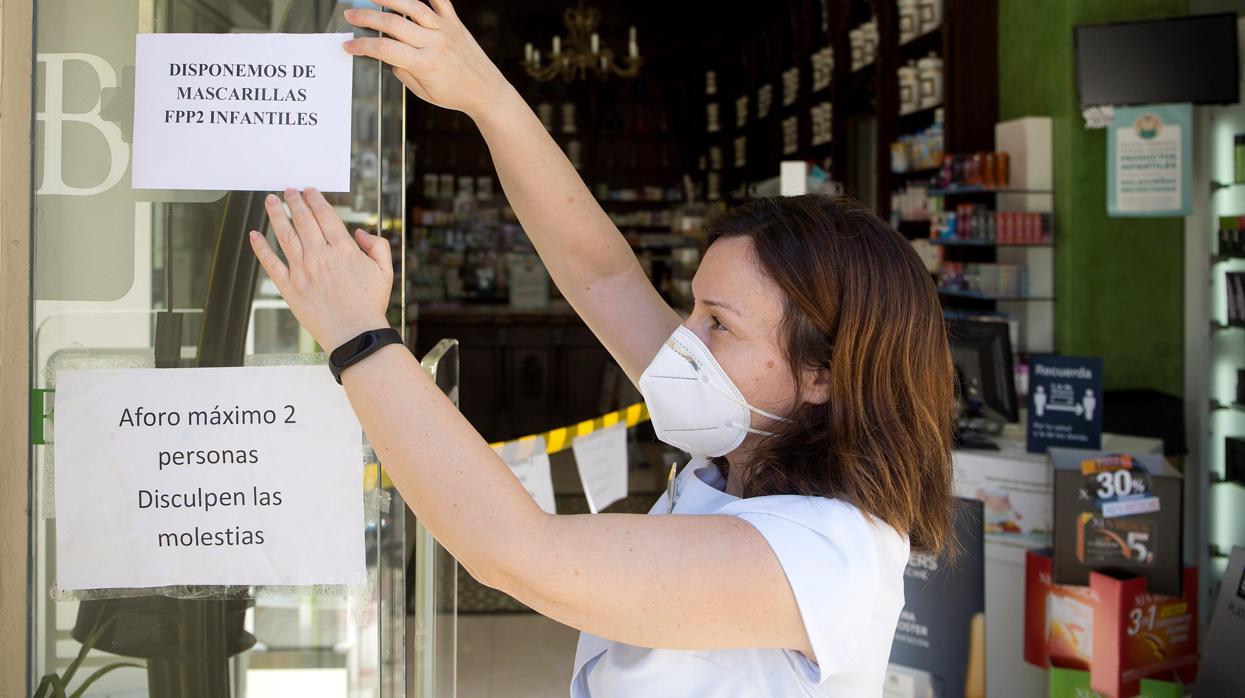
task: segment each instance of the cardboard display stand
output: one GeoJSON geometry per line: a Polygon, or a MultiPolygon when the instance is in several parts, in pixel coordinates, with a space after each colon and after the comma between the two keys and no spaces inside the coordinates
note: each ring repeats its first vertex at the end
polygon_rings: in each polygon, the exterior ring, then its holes
{"type": "Polygon", "coordinates": [[[1090,667],[1091,687],[1105,696],[1120,698],[1138,695],[1141,678],[1176,679],[1189,684],[1197,673],[1197,569],[1187,566],[1183,572],[1184,595],[1179,598],[1148,593],[1146,577],[1120,579],[1098,572],[1090,573],[1090,587],[1095,597],[1095,624],[1093,660],[1090,667]]]}
{"type": "Polygon", "coordinates": [[[1051,448],[1048,454],[1054,468],[1054,581],[1063,584],[1087,585],[1091,571],[1109,571],[1121,575],[1141,575],[1147,578],[1151,592],[1175,596],[1182,595],[1182,482],[1180,474],[1158,454],[1126,454],[1051,448]]]}
{"type": "Polygon", "coordinates": [[[1245,656],[1241,653],[1245,643],[1245,547],[1235,547],[1231,554],[1228,567],[1220,587],[1203,648],[1203,657],[1195,691],[1196,696],[1218,696],[1239,695],[1245,686],[1245,656]]]}
{"type": "Polygon", "coordinates": [[[1024,660],[1039,667],[1052,668],[1052,698],[1088,695],[1074,692],[1079,680],[1068,678],[1065,671],[1086,672],[1085,686],[1108,698],[1128,698],[1138,695],[1167,695],[1163,683],[1186,684],[1192,681],[1197,667],[1197,599],[1196,568],[1183,569],[1185,595],[1176,597],[1148,593],[1146,577],[1133,576],[1123,579],[1092,571],[1089,586],[1065,585],[1053,582],[1053,561],[1048,551],[1034,550],[1026,554],[1026,580],[1024,660]],[[1140,681],[1152,678],[1146,693],[1140,681]],[[1054,669],[1064,670],[1058,683],[1054,669]],[[1072,687],[1056,692],[1057,684],[1072,687]]]}
{"type": "Polygon", "coordinates": [[[954,526],[959,555],[950,566],[934,556],[913,554],[905,571],[904,587],[905,603],[892,648],[885,697],[890,698],[923,698],[929,694],[943,698],[978,698],[985,695],[985,682],[983,504],[978,500],[957,499],[954,526]]]}
{"type": "Polygon", "coordinates": [[[1092,593],[1088,586],[1054,584],[1052,577],[1053,562],[1049,549],[1026,551],[1025,580],[1025,596],[1024,657],[1026,662],[1042,668],[1056,667],[1089,670],[1093,652],[1094,606],[1092,593]]]}

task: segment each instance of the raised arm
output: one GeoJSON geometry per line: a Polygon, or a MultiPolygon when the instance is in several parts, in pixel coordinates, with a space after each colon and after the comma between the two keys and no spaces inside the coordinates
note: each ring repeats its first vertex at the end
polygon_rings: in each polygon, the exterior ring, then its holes
{"type": "MultiPolygon", "coordinates": [[[[503,590],[554,619],[601,636],[643,646],[677,648],[778,647],[812,652],[795,599],[779,562],[760,533],[743,520],[728,516],[648,516],[617,514],[551,516],[539,509],[513,474],[404,348],[391,344],[343,372],[342,381],[359,420],[391,478],[421,522],[481,582],[503,590]]],[[[304,196],[290,189],[286,194],[292,222],[273,195],[265,203],[287,266],[256,231],[250,237],[256,255],[298,319],[323,347],[337,347],[363,331],[384,326],[392,278],[391,246],[383,239],[357,230],[352,237],[323,196],[311,189],[304,196]]]]}
{"type": "Polygon", "coordinates": [[[623,236],[593,196],[567,158],[526,103],[485,54],[445,0],[432,0],[431,8],[419,0],[375,0],[379,4],[406,15],[362,9],[346,10],[346,18],[354,25],[382,31],[387,37],[353,39],[346,47],[352,54],[377,58],[392,66],[395,74],[415,94],[432,104],[462,111],[475,121],[489,146],[505,195],[559,289],[634,382],[681,319],[655,291],[623,236]]]}

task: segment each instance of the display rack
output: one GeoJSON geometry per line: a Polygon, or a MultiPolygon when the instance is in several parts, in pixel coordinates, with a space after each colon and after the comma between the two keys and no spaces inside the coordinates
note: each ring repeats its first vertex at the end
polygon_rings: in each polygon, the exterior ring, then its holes
{"type": "Polygon", "coordinates": [[[902,44],[896,0],[797,0],[793,3],[775,4],[773,14],[759,13],[747,36],[738,37],[731,49],[703,57],[695,86],[703,96],[702,124],[711,105],[717,104],[718,130],[703,135],[698,157],[703,163],[699,171],[703,188],[727,198],[746,195],[750,184],[774,177],[781,160],[805,160],[821,166],[846,187],[846,192],[868,203],[885,218],[890,214],[890,194],[910,181],[933,177],[937,170],[928,168],[893,175],[888,166],[892,144],[900,137],[932,126],[939,112],[944,116],[945,149],[964,152],[993,149],[993,127],[997,117],[997,0],[942,0],[941,21],[933,28],[902,44]],[[942,60],[940,104],[901,114],[898,69],[909,61],[926,57],[932,53],[942,60]],[[877,29],[876,58],[853,69],[849,31],[875,20],[877,29]],[[773,90],[773,108],[763,117],[753,110],[741,126],[736,120],[736,100],[747,95],[752,106],[766,85],[773,90]],[[814,61],[828,48],[834,56],[830,82],[821,87],[813,83],[814,61]],[[796,148],[784,149],[784,123],[796,123],[796,148]],[[784,78],[794,75],[797,91],[790,103],[783,99],[784,78]],[[815,138],[814,122],[829,117],[829,138],[815,138]],[[733,159],[736,142],[742,137],[746,156],[739,165],[733,159]],[[706,95],[704,76],[713,70],[717,89],[706,95]]]}
{"type": "MultiPolygon", "coordinates": [[[[1205,553],[1210,563],[1210,572],[1204,584],[1214,589],[1232,546],[1245,543],[1245,524],[1239,512],[1245,504],[1245,486],[1227,477],[1227,439],[1245,437],[1245,405],[1237,401],[1239,391],[1237,370],[1245,370],[1245,334],[1243,325],[1228,323],[1228,274],[1245,272],[1245,257],[1224,254],[1214,242],[1207,260],[1210,318],[1207,344],[1209,391],[1207,421],[1209,442],[1203,467],[1204,481],[1196,484],[1202,493],[1208,524],[1205,553]]],[[[1226,184],[1212,180],[1208,198],[1212,241],[1217,238],[1221,218],[1245,214],[1245,192],[1234,183],[1226,184]]],[[[1241,130],[1245,125],[1242,115],[1224,115],[1226,130],[1241,130]]],[[[1225,162],[1211,163],[1215,170],[1223,171],[1225,162]]]]}
{"type": "Polygon", "coordinates": [[[1054,286],[1054,255],[1057,239],[1055,220],[1056,196],[1053,186],[1052,124],[1049,118],[1032,117],[998,124],[995,128],[997,149],[1008,153],[1011,163],[1008,187],[994,187],[959,185],[928,188],[927,196],[948,212],[961,203],[980,204],[995,213],[1044,213],[1047,222],[1041,239],[1022,242],[972,239],[939,238],[930,235],[931,223],[927,220],[902,221],[898,229],[911,239],[924,239],[937,250],[940,263],[1014,265],[1021,268],[1024,279],[1020,295],[988,294],[960,288],[948,288],[941,285],[940,271],[935,275],[945,312],[1004,316],[1015,323],[1014,348],[1021,353],[1040,353],[1054,351],[1053,320],[1057,297],[1054,286]]]}

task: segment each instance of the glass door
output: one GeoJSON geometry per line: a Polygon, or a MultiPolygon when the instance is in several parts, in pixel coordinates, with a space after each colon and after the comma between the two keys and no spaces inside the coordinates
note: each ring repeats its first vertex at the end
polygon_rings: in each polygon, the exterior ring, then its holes
{"type": "MultiPolygon", "coordinates": [[[[267,696],[398,697],[406,695],[407,546],[404,502],[377,465],[369,466],[362,486],[366,504],[368,584],[358,588],[184,587],[69,594],[56,589],[52,404],[57,370],[80,367],[201,367],[324,362],[322,351],[297,323],[255,261],[245,236],[250,229],[266,230],[262,191],[135,191],[130,186],[135,35],[150,32],[350,32],[340,13],[352,3],[323,0],[35,0],[35,93],[32,365],[36,407],[31,452],[35,498],[32,514],[31,672],[37,686],[42,676],[73,673],[73,690],[95,674],[86,696],[267,696]]],[[[397,266],[390,321],[405,331],[404,92],[399,82],[372,60],[354,60],[351,192],[328,196],[348,225],[382,232],[394,246],[397,266]]]]}

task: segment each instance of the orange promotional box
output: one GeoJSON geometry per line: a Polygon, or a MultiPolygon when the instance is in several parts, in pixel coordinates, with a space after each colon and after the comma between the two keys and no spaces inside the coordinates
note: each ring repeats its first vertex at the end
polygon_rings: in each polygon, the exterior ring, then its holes
{"type": "Polygon", "coordinates": [[[1109,698],[1126,698],[1139,694],[1141,678],[1176,680],[1190,685],[1197,674],[1197,569],[1185,566],[1182,579],[1183,596],[1175,597],[1148,593],[1146,577],[1134,576],[1120,579],[1101,572],[1091,572],[1089,587],[1095,596],[1093,646],[1090,674],[1091,688],[1109,698]]]}
{"type": "Polygon", "coordinates": [[[1178,597],[1149,594],[1146,577],[1130,576],[1123,579],[1093,571],[1088,586],[1057,584],[1052,580],[1053,562],[1049,550],[1031,550],[1026,553],[1024,660],[1038,667],[1089,670],[1092,689],[1107,698],[1130,698],[1139,694],[1141,678],[1192,682],[1197,670],[1197,631],[1196,568],[1184,568],[1183,595],[1178,597]]]}
{"type": "Polygon", "coordinates": [[[1026,662],[1042,668],[1054,667],[1088,670],[1092,659],[1095,599],[1093,590],[1087,586],[1056,584],[1052,578],[1053,561],[1049,550],[1028,550],[1026,554],[1025,623],[1024,628],[1024,658],[1026,662]]]}

